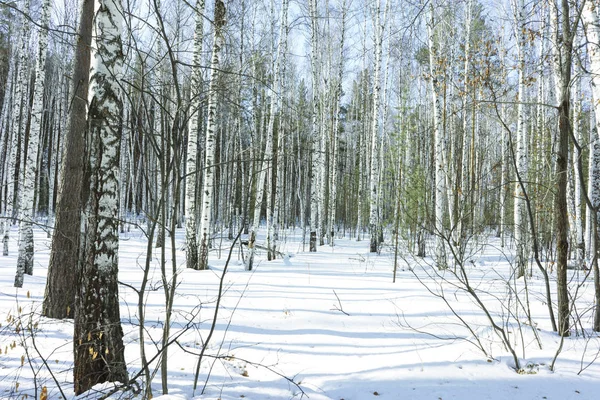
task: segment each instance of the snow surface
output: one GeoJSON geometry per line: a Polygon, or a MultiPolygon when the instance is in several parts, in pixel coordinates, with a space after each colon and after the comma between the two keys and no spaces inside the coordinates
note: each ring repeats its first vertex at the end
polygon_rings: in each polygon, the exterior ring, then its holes
{"type": "MultiPolygon", "coordinates": [[[[257,251],[255,271],[245,272],[236,246],[225,280],[225,291],[215,331],[202,364],[197,391],[192,392],[194,373],[201,345],[206,338],[212,321],[220,276],[226,262],[229,241],[216,239],[223,249],[210,251],[210,271],[185,270],[183,229],[176,234],[178,278],[171,337],[182,335],[169,350],[168,395],[161,396],[160,367],[153,382],[154,399],[169,400],[200,399],[299,399],[303,393],[313,400],[410,399],[600,399],[600,337],[589,330],[593,289],[591,282],[578,285],[585,272],[572,272],[571,293],[577,291],[578,311],[585,334],[565,339],[553,373],[549,368],[561,339],[551,331],[539,273],[535,270],[528,282],[532,322],[543,346],[541,350],[523,310],[518,308],[506,277],[524,301],[523,280],[510,279],[509,250],[498,248],[496,238],[488,238],[489,244],[473,244],[467,265],[468,278],[492,312],[496,322],[511,332],[510,338],[523,365],[522,375],[515,372],[513,359],[494,334],[481,309],[467,295],[449,271],[442,287],[430,260],[402,257],[396,283],[392,283],[393,249],[384,246],[381,255],[368,254],[368,241],[337,239],[335,247],[321,246],[316,254],[303,251],[301,230],[287,232],[280,240],[285,258],[267,262],[265,252],[257,251]],[[491,358],[472,344],[474,336],[459,322],[442,299],[431,294],[443,292],[448,302],[472,328],[491,358]]],[[[16,235],[12,235],[10,256],[0,258],[0,399],[39,397],[43,386],[47,387],[49,400],[61,398],[49,368],[66,396],[72,399],[72,321],[50,320],[39,316],[44,295],[50,243],[43,231],[35,230],[36,246],[34,276],[26,276],[22,290],[13,288],[16,259],[16,235]]],[[[151,281],[145,301],[146,323],[146,350],[150,358],[158,351],[164,317],[164,295],[159,265],[160,249],[154,248],[151,281]]],[[[140,288],[147,241],[140,230],[120,235],[120,281],[135,288],[140,288]]],[[[121,311],[130,376],[140,369],[137,296],[133,288],[120,285],[121,311]]],[[[100,390],[109,390],[113,384],[103,384],[79,398],[97,398],[100,390]]],[[[110,398],[129,398],[122,392],[110,398]]],[[[171,251],[167,240],[167,260],[171,251]]]]}

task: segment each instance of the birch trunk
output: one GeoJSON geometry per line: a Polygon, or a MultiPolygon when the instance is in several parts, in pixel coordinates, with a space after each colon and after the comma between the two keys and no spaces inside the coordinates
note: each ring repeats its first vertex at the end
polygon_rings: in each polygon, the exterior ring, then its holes
{"type": "MultiPolygon", "coordinates": [[[[472,191],[469,173],[470,173],[469,163],[470,149],[470,132],[468,128],[468,112],[467,112],[469,88],[470,72],[471,54],[470,50],[473,0],[469,0],[466,6],[465,37],[464,64],[464,72],[463,83],[464,87],[462,95],[463,99],[462,105],[463,109],[463,120],[461,170],[461,176],[460,189],[458,194],[459,198],[458,207],[455,208],[458,213],[458,221],[454,221],[457,226],[456,234],[461,239],[465,237],[466,233],[465,225],[467,224],[466,217],[467,213],[473,215],[468,209],[466,202],[467,196],[472,191]]],[[[472,100],[476,97],[472,92],[472,100]]],[[[457,239],[455,236],[455,242],[460,243],[457,239]]],[[[474,119],[471,123],[475,123],[474,119]]],[[[470,204],[471,208],[474,205],[470,204]]]]}
{"type": "MultiPolygon", "coordinates": [[[[9,62],[9,69],[5,89],[2,108],[2,113],[0,116],[0,129],[3,133],[0,137],[0,216],[7,217],[7,214],[4,214],[6,207],[5,199],[8,188],[8,166],[12,139],[10,135],[11,133],[11,118],[12,113],[14,92],[16,84],[15,82],[18,57],[12,56],[9,62]]],[[[0,235],[4,235],[5,224],[10,224],[9,220],[5,218],[0,218],[0,235]]]]}
{"type": "Polygon", "coordinates": [[[589,172],[590,176],[588,189],[591,193],[590,199],[594,208],[593,210],[587,210],[586,215],[589,221],[589,228],[590,258],[595,261],[592,266],[594,270],[595,305],[593,329],[600,332],[600,273],[597,259],[598,253],[598,208],[600,205],[600,19],[598,13],[600,11],[597,6],[597,2],[587,1],[582,12],[582,17],[588,40],[587,45],[590,62],[591,85],[595,119],[596,131],[596,137],[590,139],[591,145],[590,163],[592,167],[589,172]]]}
{"type": "MultiPolygon", "coordinates": [[[[571,167],[569,170],[571,178],[569,181],[568,196],[569,194],[571,241],[572,239],[574,249],[576,252],[575,259],[579,268],[583,267],[585,247],[583,233],[583,220],[581,211],[582,209],[582,197],[580,176],[583,172],[579,167],[578,152],[574,146],[571,153],[571,167]]],[[[576,78],[576,82],[573,83],[574,89],[573,98],[574,104],[573,111],[572,124],[573,134],[578,144],[582,144],[581,106],[581,102],[580,79],[576,78]]]]}
{"type": "Polygon", "coordinates": [[[337,69],[338,76],[335,83],[334,106],[334,122],[332,132],[332,144],[330,174],[330,186],[328,226],[329,244],[334,247],[336,216],[337,194],[338,148],[338,135],[340,120],[340,100],[342,92],[342,83],[344,72],[344,49],[346,29],[347,9],[347,0],[343,0],[341,11],[342,12],[341,21],[341,34],[339,46],[339,57],[337,69]]]}
{"type": "MultiPolygon", "coordinates": [[[[274,191],[269,191],[273,197],[272,202],[273,208],[268,207],[267,211],[269,216],[268,221],[267,247],[269,252],[268,259],[271,260],[275,259],[279,228],[280,212],[284,187],[284,156],[283,152],[285,131],[284,126],[283,100],[286,87],[285,81],[287,44],[288,40],[288,0],[283,0],[282,7],[281,23],[279,36],[277,65],[274,73],[275,79],[274,94],[277,98],[276,110],[279,116],[279,126],[277,138],[276,157],[276,165],[271,164],[276,177],[274,191]]],[[[275,113],[272,108],[270,117],[273,121],[275,117],[275,113]]]]}
{"type": "Polygon", "coordinates": [[[224,44],[224,34],[223,30],[226,22],[225,17],[226,11],[224,3],[220,0],[215,0],[214,23],[214,33],[211,66],[211,77],[209,86],[208,101],[208,113],[205,148],[205,159],[203,175],[202,206],[201,222],[198,269],[203,270],[208,268],[208,253],[210,246],[210,235],[212,224],[214,182],[214,166],[216,142],[215,138],[216,132],[217,106],[218,96],[217,89],[219,76],[220,60],[220,56],[221,50],[224,44]]]}
{"type": "MultiPolygon", "coordinates": [[[[515,153],[516,159],[516,166],[521,177],[523,177],[523,182],[524,186],[526,182],[528,163],[527,140],[525,122],[525,108],[524,108],[526,84],[525,79],[525,48],[526,44],[525,35],[525,9],[524,0],[513,0],[516,27],[518,59],[518,89],[517,122],[517,136],[515,153]]],[[[514,233],[516,245],[516,256],[515,265],[517,277],[521,277],[525,275],[528,258],[528,250],[527,237],[528,227],[526,215],[526,205],[523,190],[522,192],[521,182],[515,182],[514,193],[514,233]]]]}
{"type": "MultiPolygon", "coordinates": [[[[377,252],[379,245],[379,213],[378,204],[379,178],[379,160],[378,156],[379,140],[379,118],[381,83],[381,67],[383,47],[383,38],[386,19],[386,14],[381,22],[380,2],[377,0],[374,29],[375,35],[375,43],[374,54],[375,58],[373,90],[373,102],[371,134],[371,150],[370,173],[370,201],[369,206],[370,210],[369,215],[370,247],[370,252],[377,252]]],[[[387,4],[386,6],[386,13],[387,15],[387,4]]]]}
{"type": "Polygon", "coordinates": [[[20,237],[16,276],[14,284],[15,287],[23,287],[23,274],[33,275],[34,243],[32,225],[34,214],[34,193],[36,186],[35,182],[37,169],[39,141],[41,136],[46,68],[46,56],[48,41],[48,27],[51,5],[50,0],[44,0],[40,22],[41,28],[38,35],[38,52],[37,56],[34,93],[30,129],[26,159],[24,165],[24,177],[21,198],[19,233],[20,237]]]}
{"type": "Polygon", "coordinates": [[[432,94],[433,119],[434,123],[434,166],[435,170],[434,181],[434,190],[435,194],[434,205],[435,213],[434,218],[435,252],[435,256],[438,269],[442,270],[447,268],[446,254],[444,240],[444,230],[443,226],[445,203],[444,205],[445,185],[444,144],[442,125],[442,111],[439,96],[443,78],[439,70],[439,63],[437,51],[437,47],[434,36],[435,23],[433,3],[430,3],[429,19],[427,24],[430,72],[430,82],[432,94]]]}
{"type": "Polygon", "coordinates": [[[124,355],[123,334],[120,318],[118,289],[119,211],[119,160],[120,138],[119,132],[122,121],[122,106],[119,83],[123,60],[121,37],[123,8],[119,0],[102,0],[97,2],[96,9],[90,80],[89,112],[90,130],[90,183],[88,200],[86,208],[86,236],[81,268],[78,278],[75,314],[74,341],[74,372],[75,394],[81,394],[96,384],[104,382],[127,382],[128,376],[124,355]]]}
{"type": "Polygon", "coordinates": [[[203,49],[205,0],[197,0],[196,5],[196,21],[194,37],[194,48],[191,83],[191,94],[190,115],[188,131],[186,175],[185,198],[186,234],[186,246],[187,250],[186,259],[187,268],[196,268],[198,265],[198,256],[196,203],[198,175],[198,167],[197,163],[198,155],[198,140],[202,85],[202,75],[201,65],[203,49]]]}
{"type": "Polygon", "coordinates": [[[319,169],[322,149],[318,148],[318,128],[317,123],[319,94],[317,57],[318,47],[318,37],[317,4],[316,0],[310,0],[311,38],[311,59],[312,97],[312,115],[311,138],[310,138],[312,149],[311,153],[312,159],[311,165],[310,182],[311,191],[310,196],[310,223],[309,252],[317,252],[317,237],[319,196],[318,179],[319,169]]]}
{"type": "MultiPolygon", "coordinates": [[[[13,108],[11,118],[11,135],[10,152],[8,162],[8,172],[6,190],[6,199],[5,216],[7,220],[4,228],[3,245],[3,256],[9,256],[9,248],[10,232],[13,222],[14,214],[18,209],[17,201],[18,197],[18,186],[15,184],[19,179],[16,172],[19,168],[20,160],[18,159],[18,144],[23,131],[24,125],[23,121],[26,114],[26,98],[28,77],[25,72],[27,69],[27,44],[29,36],[29,22],[27,18],[23,16],[20,40],[16,56],[18,60],[17,69],[18,69],[13,108]]],[[[26,0],[24,4],[24,9],[26,13],[30,10],[30,1],[26,0]]]]}

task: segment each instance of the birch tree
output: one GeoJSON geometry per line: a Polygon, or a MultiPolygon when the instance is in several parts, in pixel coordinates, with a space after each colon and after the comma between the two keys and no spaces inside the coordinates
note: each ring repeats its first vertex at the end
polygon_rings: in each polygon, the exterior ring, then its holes
{"type": "Polygon", "coordinates": [[[90,80],[89,127],[90,131],[89,154],[89,190],[85,211],[86,235],[77,286],[74,334],[74,372],[75,394],[81,394],[96,384],[108,381],[127,382],[128,376],[124,356],[123,333],[121,326],[118,291],[119,209],[119,168],[120,130],[123,107],[120,95],[119,81],[122,68],[123,56],[121,39],[123,10],[120,0],[98,0],[96,5],[90,80]]]}
{"type": "Polygon", "coordinates": [[[277,155],[277,164],[274,163],[274,159],[270,160],[265,157],[271,174],[271,179],[268,180],[267,191],[271,196],[267,208],[267,242],[268,260],[275,260],[277,233],[277,225],[281,192],[283,183],[283,164],[280,162],[283,157],[283,141],[284,135],[281,128],[283,127],[283,117],[282,106],[284,93],[283,92],[283,79],[285,75],[285,71],[288,31],[288,10],[289,4],[288,0],[282,0],[279,36],[277,48],[277,58],[273,74],[275,80],[271,97],[269,120],[269,124],[267,130],[267,136],[273,136],[274,126],[276,116],[278,116],[280,121],[277,139],[276,153],[277,155]],[[276,179],[274,191],[272,187],[273,175],[276,179]],[[273,204],[273,208],[269,205],[273,204]]]}
{"type": "MultiPolygon", "coordinates": [[[[19,169],[20,163],[18,146],[24,142],[18,138],[24,133],[27,104],[26,100],[27,84],[28,80],[26,76],[27,64],[27,45],[29,38],[29,20],[23,15],[18,49],[14,56],[18,59],[17,69],[18,69],[15,86],[14,97],[11,119],[11,138],[9,158],[8,157],[7,173],[5,217],[7,220],[4,227],[3,244],[3,256],[9,256],[9,248],[10,232],[15,210],[18,210],[18,204],[14,204],[18,201],[18,177],[17,172],[19,169]]],[[[29,10],[30,6],[30,0],[26,0],[23,7],[26,14],[29,10]]]]}
{"type": "MultiPolygon", "coordinates": [[[[461,176],[459,196],[460,201],[460,205],[457,210],[466,206],[467,194],[471,191],[469,175],[470,171],[469,164],[469,159],[471,143],[471,138],[469,134],[467,103],[468,99],[470,75],[471,55],[471,32],[473,9],[473,0],[468,0],[466,7],[465,30],[464,70],[463,83],[464,87],[463,92],[463,121],[461,167],[461,176]]],[[[456,221],[457,225],[456,233],[462,239],[466,233],[465,224],[465,214],[470,212],[465,209],[459,217],[459,221],[456,221]]],[[[474,87],[472,97],[475,98],[474,87]]],[[[474,124],[475,120],[470,122],[474,124]]]]}
{"type": "Polygon", "coordinates": [[[328,232],[330,245],[333,246],[334,244],[336,217],[337,194],[338,158],[338,134],[340,122],[340,100],[342,92],[342,82],[344,75],[344,50],[346,31],[346,24],[348,11],[347,0],[343,0],[341,8],[341,27],[337,71],[337,77],[334,81],[334,120],[332,132],[332,143],[330,177],[329,176],[330,186],[330,194],[328,218],[328,232]]]}
{"type": "Polygon", "coordinates": [[[39,141],[41,135],[46,71],[46,56],[48,41],[48,28],[51,5],[50,0],[43,0],[40,24],[41,28],[38,35],[38,51],[36,63],[35,84],[29,136],[26,159],[24,165],[24,174],[22,195],[21,199],[19,232],[20,236],[16,275],[14,285],[16,287],[23,287],[23,274],[33,275],[34,242],[32,224],[34,213],[34,191],[36,187],[35,181],[37,168],[39,141]]]}
{"type": "Polygon", "coordinates": [[[598,207],[600,207],[600,25],[599,10],[596,2],[588,0],[585,4],[582,13],[583,22],[587,39],[587,51],[590,63],[589,69],[591,81],[593,112],[595,116],[596,136],[592,136],[593,129],[590,129],[590,143],[588,192],[593,208],[587,207],[586,212],[587,221],[586,238],[589,243],[590,257],[593,262],[594,276],[595,298],[593,329],[598,332],[600,328],[600,273],[597,260],[598,254],[598,207]]]}
{"type": "Polygon", "coordinates": [[[312,157],[310,181],[311,192],[310,195],[310,217],[309,252],[317,252],[317,234],[319,213],[318,206],[320,202],[318,186],[319,182],[318,170],[321,162],[321,149],[318,148],[318,124],[317,120],[318,112],[319,87],[317,57],[317,52],[319,51],[318,42],[318,35],[317,4],[316,0],[310,0],[309,6],[311,33],[311,74],[313,103],[312,106],[312,115],[311,134],[310,138],[312,147],[311,151],[312,157]]]}
{"type": "MultiPolygon", "coordinates": [[[[513,0],[513,4],[515,19],[515,34],[518,39],[517,44],[518,59],[517,63],[518,73],[518,91],[516,149],[515,148],[516,166],[521,176],[526,176],[528,164],[527,137],[527,132],[525,122],[525,92],[526,88],[525,77],[525,50],[526,43],[525,12],[526,12],[524,0],[513,0]]],[[[514,233],[516,245],[516,262],[517,276],[520,277],[524,276],[528,259],[528,252],[527,237],[528,227],[526,215],[526,205],[523,191],[521,186],[521,182],[516,181],[514,191],[514,233]]]]}
{"type": "Polygon", "coordinates": [[[196,202],[198,174],[197,170],[199,118],[200,118],[202,74],[201,65],[203,49],[205,0],[197,0],[195,17],[196,21],[194,37],[194,50],[192,70],[190,116],[189,121],[187,151],[186,176],[185,202],[186,208],[185,212],[186,220],[186,244],[187,248],[186,261],[187,268],[195,268],[198,264],[198,253],[196,213],[196,202]]]}
{"type": "Polygon", "coordinates": [[[214,31],[211,64],[211,69],[208,98],[208,115],[206,132],[205,153],[205,159],[203,175],[202,206],[200,238],[199,239],[199,260],[197,269],[203,270],[208,268],[208,253],[210,245],[210,236],[213,207],[215,148],[217,143],[215,143],[218,95],[217,91],[219,75],[220,61],[220,56],[221,50],[224,44],[224,28],[226,21],[226,11],[224,3],[220,0],[215,0],[214,22],[214,31]]]}
{"type": "Polygon", "coordinates": [[[386,3],[384,17],[381,19],[380,1],[378,0],[375,9],[374,38],[375,43],[374,52],[375,59],[373,85],[373,101],[371,133],[370,181],[369,223],[370,239],[370,252],[377,252],[379,243],[379,214],[378,201],[379,179],[379,159],[378,155],[379,143],[379,123],[381,84],[381,68],[383,48],[383,39],[387,13],[387,1],[386,3]]]}
{"type": "Polygon", "coordinates": [[[435,172],[434,189],[435,193],[434,210],[435,256],[438,269],[443,269],[447,268],[446,254],[444,240],[444,230],[443,225],[445,204],[444,199],[446,190],[445,183],[445,170],[443,153],[445,149],[442,127],[442,110],[439,98],[440,91],[443,84],[443,75],[440,70],[440,66],[442,62],[438,57],[437,45],[435,41],[434,33],[436,25],[434,6],[432,1],[429,8],[429,18],[427,24],[430,74],[429,79],[431,87],[432,105],[433,109],[434,139],[434,164],[435,172]]]}

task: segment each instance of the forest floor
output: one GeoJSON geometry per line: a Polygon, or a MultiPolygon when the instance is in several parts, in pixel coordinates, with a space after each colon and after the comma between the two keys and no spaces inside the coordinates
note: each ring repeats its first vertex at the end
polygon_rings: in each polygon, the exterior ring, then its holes
{"type": "MultiPolygon", "coordinates": [[[[453,268],[439,274],[429,258],[412,258],[402,251],[395,284],[391,282],[395,255],[391,247],[384,246],[380,255],[368,253],[368,241],[337,239],[334,247],[323,245],[314,254],[303,250],[300,230],[288,232],[280,248],[285,257],[268,262],[264,252],[258,252],[254,271],[245,271],[236,246],[224,280],[224,291],[214,331],[202,361],[197,390],[193,391],[194,374],[202,344],[207,338],[214,314],[220,279],[227,257],[229,241],[216,241],[224,250],[210,252],[210,270],[196,271],[185,269],[183,230],[176,234],[176,265],[178,272],[171,337],[179,337],[168,351],[168,395],[162,397],[160,366],[152,363],[154,399],[299,399],[304,396],[312,400],[415,399],[597,399],[600,392],[600,335],[590,332],[593,282],[580,284],[586,271],[572,271],[570,290],[577,299],[578,326],[572,337],[565,339],[553,371],[549,370],[561,340],[551,329],[541,275],[535,268],[526,282],[511,275],[510,250],[500,248],[497,238],[470,245],[465,270],[472,286],[498,326],[505,330],[522,366],[517,374],[513,357],[493,330],[482,309],[464,288],[464,279],[453,275],[453,268]]],[[[40,317],[46,279],[50,241],[41,230],[37,231],[34,276],[27,276],[22,290],[13,288],[17,251],[0,259],[0,399],[38,398],[46,385],[49,399],[61,398],[56,381],[67,398],[72,398],[72,321],[51,320],[40,317]]],[[[121,317],[125,335],[126,355],[131,377],[140,370],[139,332],[136,289],[141,287],[147,240],[138,229],[121,235],[120,272],[121,317]]],[[[160,249],[154,249],[149,288],[145,298],[145,338],[148,358],[156,354],[162,334],[165,298],[160,271],[160,249]]],[[[166,243],[167,271],[171,271],[170,246],[166,243]]],[[[93,390],[78,398],[97,398],[99,393],[93,390]]],[[[14,229],[10,248],[17,249],[14,229]]],[[[110,398],[129,398],[120,392],[110,398]]],[[[112,385],[100,385],[94,389],[105,390],[112,385]]],[[[556,276],[551,275],[553,290],[556,276]]]]}

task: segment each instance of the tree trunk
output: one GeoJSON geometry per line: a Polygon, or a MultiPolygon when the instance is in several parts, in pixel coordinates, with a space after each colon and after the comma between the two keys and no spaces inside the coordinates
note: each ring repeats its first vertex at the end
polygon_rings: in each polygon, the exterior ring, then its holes
{"type": "Polygon", "coordinates": [[[567,178],[570,129],[570,95],[569,91],[571,82],[573,41],[574,34],[570,27],[571,21],[569,15],[569,5],[568,0],[561,0],[561,9],[555,8],[552,12],[551,21],[554,34],[554,69],[556,80],[558,119],[558,137],[556,155],[556,169],[554,207],[556,225],[555,230],[557,254],[556,264],[557,268],[558,333],[562,336],[570,336],[569,326],[570,308],[568,291],[567,266],[569,244],[568,237],[569,226],[567,200],[567,178]],[[559,24],[559,13],[561,20],[559,24]]]}
{"type": "Polygon", "coordinates": [[[185,198],[186,232],[186,246],[187,250],[186,259],[186,264],[188,268],[197,268],[198,264],[198,246],[197,239],[196,202],[198,175],[198,168],[197,164],[198,152],[198,145],[199,121],[201,102],[201,86],[202,82],[201,69],[201,61],[203,49],[203,39],[205,0],[197,0],[196,5],[196,23],[194,37],[194,50],[192,70],[190,116],[188,131],[186,175],[185,198]]]}
{"type": "Polygon", "coordinates": [[[214,166],[216,142],[215,138],[216,132],[218,91],[217,90],[219,75],[220,55],[222,47],[224,43],[224,34],[223,29],[226,21],[225,16],[226,11],[224,3],[220,0],[216,0],[215,4],[214,19],[214,38],[211,65],[211,78],[209,86],[208,113],[205,148],[205,161],[203,175],[202,206],[198,269],[203,270],[208,268],[208,253],[210,245],[210,235],[212,224],[214,182],[214,166]]]}
{"type": "Polygon", "coordinates": [[[592,86],[592,102],[594,109],[596,132],[596,137],[590,137],[591,147],[589,176],[588,185],[589,196],[594,209],[587,208],[586,217],[588,221],[588,226],[586,238],[590,246],[589,256],[593,262],[592,267],[594,271],[595,305],[593,329],[600,332],[600,272],[598,266],[598,208],[600,204],[600,83],[600,20],[596,3],[591,1],[587,1],[583,10],[582,16],[588,40],[587,44],[590,63],[590,71],[592,86]]]}
{"type": "Polygon", "coordinates": [[[33,103],[29,138],[28,142],[27,155],[24,165],[24,173],[23,188],[21,197],[20,220],[20,231],[19,250],[17,264],[17,271],[14,284],[15,287],[23,287],[23,274],[33,275],[34,242],[32,224],[34,217],[34,200],[35,192],[39,142],[42,135],[42,124],[46,70],[46,56],[48,41],[48,27],[51,5],[50,0],[43,0],[42,11],[40,23],[41,27],[38,38],[38,53],[36,63],[36,73],[33,103]]]}
{"type": "MultiPolygon", "coordinates": [[[[524,110],[525,94],[525,48],[526,44],[525,37],[525,22],[524,18],[525,10],[524,0],[519,0],[513,4],[516,23],[516,32],[518,36],[518,94],[517,117],[517,135],[515,155],[517,160],[516,163],[520,176],[525,177],[523,184],[525,184],[527,175],[528,161],[527,142],[524,110]]],[[[522,192],[521,182],[516,182],[514,190],[514,233],[516,245],[516,256],[515,265],[517,277],[521,277],[525,275],[526,268],[528,260],[528,249],[527,238],[528,226],[526,216],[526,205],[523,190],[522,192]]]]}
{"type": "Polygon", "coordinates": [[[446,252],[444,241],[444,227],[443,229],[444,215],[445,176],[443,151],[445,150],[442,126],[442,111],[439,99],[439,94],[442,83],[443,75],[439,70],[439,63],[436,44],[434,38],[435,21],[434,16],[434,8],[433,3],[430,3],[430,17],[427,25],[428,31],[428,35],[430,74],[430,80],[432,95],[433,116],[434,124],[434,160],[435,176],[434,183],[435,201],[434,205],[435,211],[434,218],[435,254],[438,269],[442,270],[447,268],[446,252]]]}
{"type": "Polygon", "coordinates": [[[120,141],[119,133],[122,121],[122,102],[119,96],[120,89],[118,80],[122,69],[123,57],[121,40],[122,6],[119,0],[99,1],[95,17],[94,42],[90,81],[90,105],[89,109],[90,133],[89,154],[90,182],[86,208],[86,237],[81,261],[83,267],[78,275],[74,333],[74,372],[75,394],[81,394],[96,384],[109,381],[127,383],[128,377],[124,356],[123,333],[121,328],[118,291],[119,209],[119,178],[118,174],[120,141]]]}
{"type": "Polygon", "coordinates": [[[76,284],[75,276],[78,264],[80,243],[82,201],[81,197],[83,182],[84,158],[87,117],[86,112],[90,66],[90,50],[94,13],[94,0],[82,0],[80,7],[80,23],[75,55],[72,85],[72,99],[61,170],[56,211],[55,227],[53,236],[43,308],[43,314],[50,318],[73,318],[76,284]]]}
{"type": "Polygon", "coordinates": [[[378,156],[379,142],[379,116],[381,84],[381,73],[382,45],[387,13],[387,4],[385,14],[382,23],[381,18],[380,2],[377,0],[374,28],[375,36],[375,43],[374,54],[375,58],[373,88],[373,102],[371,134],[371,149],[369,207],[370,205],[369,220],[370,242],[370,252],[377,252],[379,245],[379,211],[378,206],[379,176],[379,160],[378,156]]]}
{"type": "MultiPolygon", "coordinates": [[[[27,66],[27,45],[29,38],[29,21],[27,17],[23,16],[19,46],[15,56],[17,59],[17,77],[15,91],[14,101],[11,118],[11,135],[10,152],[8,161],[5,216],[7,220],[4,227],[3,246],[3,256],[9,256],[9,246],[10,232],[15,214],[18,209],[18,198],[20,162],[20,155],[23,151],[19,149],[19,144],[24,147],[24,123],[28,101],[27,91],[28,75],[26,74],[27,66]]],[[[23,8],[27,13],[30,8],[30,1],[26,0],[23,8]]]]}
{"type": "Polygon", "coordinates": [[[311,156],[312,158],[310,171],[310,185],[311,189],[310,198],[310,223],[309,252],[317,252],[317,232],[319,213],[318,207],[319,203],[319,190],[318,186],[319,182],[319,168],[321,160],[321,152],[324,150],[319,148],[318,143],[318,128],[317,124],[318,104],[318,93],[319,89],[318,78],[317,53],[319,51],[318,44],[318,31],[317,8],[316,0],[310,0],[311,45],[311,51],[312,89],[313,93],[311,138],[310,139],[312,147],[311,156]]]}

